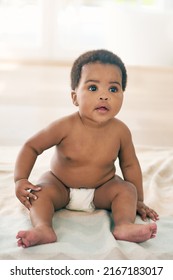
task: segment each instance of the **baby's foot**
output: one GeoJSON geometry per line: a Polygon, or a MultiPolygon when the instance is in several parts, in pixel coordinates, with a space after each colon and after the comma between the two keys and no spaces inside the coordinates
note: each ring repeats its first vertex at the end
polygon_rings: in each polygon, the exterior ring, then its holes
{"type": "Polygon", "coordinates": [[[115,227],[113,233],[115,239],[119,240],[123,240],[133,242],[143,242],[151,238],[154,238],[156,235],[157,229],[157,225],[154,223],[150,223],[152,224],[123,224],[115,227]]]}
{"type": "Polygon", "coordinates": [[[57,239],[56,235],[54,231],[51,227],[45,226],[39,226],[41,227],[37,227],[30,229],[32,230],[24,231],[19,231],[16,237],[18,239],[17,243],[19,247],[21,247],[26,248],[31,246],[38,245],[42,244],[55,242],[57,239]]]}

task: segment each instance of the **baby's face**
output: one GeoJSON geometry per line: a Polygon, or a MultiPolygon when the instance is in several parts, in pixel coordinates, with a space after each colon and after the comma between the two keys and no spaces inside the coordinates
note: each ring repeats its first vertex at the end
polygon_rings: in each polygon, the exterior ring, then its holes
{"type": "Polygon", "coordinates": [[[89,64],[83,66],[81,73],[81,78],[78,87],[72,92],[72,96],[73,102],[76,106],[79,106],[79,111],[80,115],[85,121],[101,123],[106,122],[116,116],[120,110],[122,105],[123,99],[122,80],[122,76],[120,68],[116,66],[109,64],[102,64],[98,62],[89,64]]]}

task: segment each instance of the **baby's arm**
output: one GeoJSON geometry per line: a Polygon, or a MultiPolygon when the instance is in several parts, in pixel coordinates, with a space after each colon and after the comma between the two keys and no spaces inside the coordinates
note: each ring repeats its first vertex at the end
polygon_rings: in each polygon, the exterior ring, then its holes
{"type": "Polygon", "coordinates": [[[15,166],[14,175],[15,187],[16,195],[17,197],[24,206],[29,209],[31,206],[31,202],[30,204],[29,198],[37,199],[38,198],[29,191],[31,190],[40,191],[38,190],[42,189],[35,186],[28,181],[29,176],[37,158],[39,154],[34,147],[35,146],[33,142],[35,140],[37,140],[37,136],[33,136],[32,140],[27,141],[22,148],[17,158],[15,166]]]}
{"type": "Polygon", "coordinates": [[[122,129],[121,146],[119,154],[119,159],[120,165],[124,179],[127,181],[131,182],[136,187],[137,191],[138,198],[137,205],[137,213],[141,216],[142,220],[146,220],[147,216],[148,217],[155,221],[158,220],[158,214],[152,209],[148,207],[144,204],[144,198],[143,189],[142,174],[139,162],[137,158],[132,140],[131,134],[129,130],[126,126],[123,126],[122,129]]]}
{"type": "Polygon", "coordinates": [[[20,202],[25,205],[25,207],[29,209],[31,205],[29,200],[30,198],[37,199],[36,195],[32,194],[29,190],[40,191],[42,188],[32,185],[28,180],[33,167],[38,156],[45,150],[57,144],[61,141],[62,137],[62,133],[63,129],[61,124],[62,122],[57,121],[50,125],[45,129],[42,130],[32,137],[25,143],[20,152],[17,158],[15,166],[14,176],[16,195],[20,202]]]}

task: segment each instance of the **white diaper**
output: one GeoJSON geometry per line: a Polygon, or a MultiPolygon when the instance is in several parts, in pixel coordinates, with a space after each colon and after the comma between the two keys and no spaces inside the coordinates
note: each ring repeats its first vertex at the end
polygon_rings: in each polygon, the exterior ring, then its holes
{"type": "Polygon", "coordinates": [[[82,211],[91,212],[95,210],[95,208],[93,202],[94,195],[95,189],[91,189],[81,188],[78,189],[70,188],[70,200],[66,208],[70,210],[82,211]]]}

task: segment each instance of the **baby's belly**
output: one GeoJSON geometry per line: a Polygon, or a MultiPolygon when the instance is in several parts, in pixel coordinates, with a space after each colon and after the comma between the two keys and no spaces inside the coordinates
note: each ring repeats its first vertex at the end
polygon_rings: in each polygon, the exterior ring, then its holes
{"type": "Polygon", "coordinates": [[[114,165],[109,168],[104,169],[100,168],[88,167],[77,167],[73,168],[65,167],[56,166],[58,167],[52,166],[51,169],[52,173],[66,186],[72,188],[95,188],[105,183],[111,179],[115,174],[115,169],[114,165]]]}

